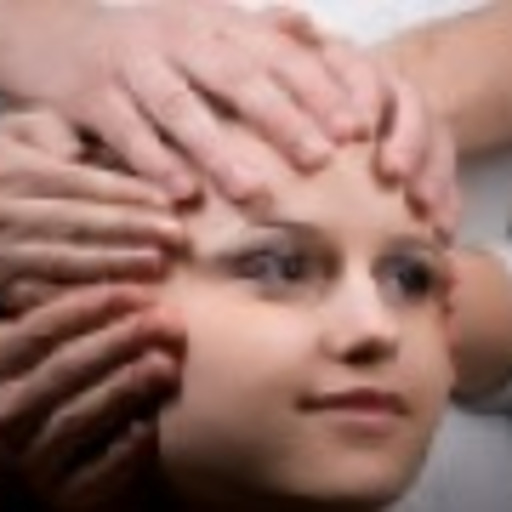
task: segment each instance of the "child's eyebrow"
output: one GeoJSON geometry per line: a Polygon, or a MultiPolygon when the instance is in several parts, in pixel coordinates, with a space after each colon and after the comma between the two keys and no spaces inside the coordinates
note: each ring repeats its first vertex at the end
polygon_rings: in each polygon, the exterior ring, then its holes
{"type": "Polygon", "coordinates": [[[446,258],[446,247],[437,240],[423,237],[419,235],[408,234],[404,234],[393,237],[390,241],[389,239],[386,245],[396,250],[413,251],[418,252],[427,253],[436,258],[442,259],[446,258]]]}
{"type": "Polygon", "coordinates": [[[319,229],[308,223],[301,221],[278,219],[265,219],[246,226],[239,227],[209,245],[198,250],[194,250],[190,253],[203,260],[211,259],[240,246],[255,245],[272,238],[279,240],[301,243],[314,244],[326,244],[325,238],[319,229]]]}
{"type": "Polygon", "coordinates": [[[293,240],[305,243],[316,244],[320,243],[325,245],[326,241],[322,229],[308,222],[298,220],[280,219],[268,219],[245,231],[246,236],[251,236],[255,239],[271,236],[280,237],[287,240],[293,240]]]}

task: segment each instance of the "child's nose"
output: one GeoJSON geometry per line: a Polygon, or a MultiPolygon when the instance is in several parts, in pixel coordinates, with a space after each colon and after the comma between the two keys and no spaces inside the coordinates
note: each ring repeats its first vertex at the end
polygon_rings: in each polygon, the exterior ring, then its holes
{"type": "Polygon", "coordinates": [[[395,313],[384,302],[372,277],[362,274],[356,274],[350,277],[346,277],[343,282],[330,298],[325,309],[325,324],[323,340],[324,350],[331,358],[335,358],[348,364],[369,365],[377,363],[395,356],[399,347],[399,323],[395,313]]]}

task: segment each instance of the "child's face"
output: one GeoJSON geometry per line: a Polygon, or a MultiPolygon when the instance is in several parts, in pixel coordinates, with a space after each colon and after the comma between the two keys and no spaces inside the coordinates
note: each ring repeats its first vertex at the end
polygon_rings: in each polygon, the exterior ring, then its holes
{"type": "MultiPolygon", "coordinates": [[[[445,257],[430,228],[410,213],[400,190],[384,191],[369,173],[370,147],[356,146],[341,151],[339,158],[323,171],[305,179],[288,170],[266,177],[276,202],[264,221],[251,221],[212,193],[203,209],[188,218],[192,252],[175,267],[162,295],[173,309],[178,303],[187,321],[189,346],[181,397],[163,412],[160,427],[163,464],[175,485],[192,485],[194,492],[227,489],[254,498],[259,495],[306,499],[320,502],[381,502],[400,492],[417,467],[446,400],[452,380],[452,370],[445,333],[445,313],[441,305],[446,271],[445,257]]],[[[253,142],[242,140],[250,154],[258,154],[258,162],[271,157],[253,142]]]]}

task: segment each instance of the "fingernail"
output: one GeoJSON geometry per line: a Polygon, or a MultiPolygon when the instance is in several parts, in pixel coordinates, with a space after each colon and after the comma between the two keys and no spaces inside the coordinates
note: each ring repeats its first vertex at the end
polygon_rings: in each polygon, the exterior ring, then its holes
{"type": "Polygon", "coordinates": [[[398,180],[406,178],[416,172],[413,164],[407,154],[403,151],[388,145],[385,149],[383,166],[385,166],[389,174],[398,180]]]}
{"type": "Polygon", "coordinates": [[[325,163],[333,153],[335,149],[334,145],[321,135],[311,134],[302,139],[299,144],[298,151],[300,160],[302,164],[308,167],[316,167],[325,163]]]}
{"type": "Polygon", "coordinates": [[[354,112],[353,109],[346,109],[348,110],[335,112],[331,118],[330,124],[333,135],[337,141],[343,142],[349,140],[358,140],[370,137],[375,131],[372,127],[374,123],[362,112],[354,112]]]}
{"type": "Polygon", "coordinates": [[[198,186],[196,182],[191,177],[184,174],[179,173],[175,173],[171,178],[169,187],[170,191],[171,197],[176,200],[187,200],[194,196],[198,191],[198,186]]]}
{"type": "Polygon", "coordinates": [[[225,182],[230,197],[235,200],[240,201],[244,201],[258,193],[262,190],[263,185],[260,179],[257,175],[257,171],[253,171],[245,167],[237,166],[233,166],[230,170],[228,179],[225,182]]]}
{"type": "Polygon", "coordinates": [[[165,245],[164,246],[165,249],[174,251],[178,246],[182,246],[186,241],[186,233],[181,224],[177,223],[167,220],[166,219],[162,225],[162,229],[161,233],[163,234],[162,239],[165,245]]]}
{"type": "Polygon", "coordinates": [[[332,134],[337,141],[343,141],[351,137],[354,130],[355,124],[355,120],[345,112],[338,112],[332,116],[330,120],[330,125],[332,134]]]}
{"type": "Polygon", "coordinates": [[[145,356],[141,362],[144,366],[144,370],[150,383],[159,387],[164,385],[166,390],[169,387],[174,388],[177,383],[177,379],[179,372],[179,366],[175,358],[171,357],[161,350],[153,349],[145,356]]]}
{"type": "Polygon", "coordinates": [[[132,270],[132,276],[138,279],[149,280],[159,279],[167,275],[168,269],[168,260],[165,254],[161,250],[153,249],[148,249],[144,255],[141,249],[140,260],[132,270]]]}

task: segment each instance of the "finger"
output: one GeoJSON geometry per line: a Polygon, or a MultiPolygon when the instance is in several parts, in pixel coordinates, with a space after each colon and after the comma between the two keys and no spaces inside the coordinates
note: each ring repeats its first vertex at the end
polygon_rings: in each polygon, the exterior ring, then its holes
{"type": "Polygon", "coordinates": [[[15,281],[8,286],[4,286],[2,292],[1,306],[3,314],[11,318],[15,318],[55,298],[60,294],[64,293],[63,287],[39,280],[33,279],[27,279],[25,280],[15,281]]]}
{"type": "Polygon", "coordinates": [[[100,381],[121,367],[137,361],[156,351],[170,360],[166,361],[166,382],[177,387],[177,369],[184,353],[183,330],[176,316],[167,311],[163,312],[151,312],[146,308],[119,318],[101,330],[95,330],[76,338],[69,338],[52,347],[53,352],[33,370],[29,378],[25,378],[18,400],[20,410],[30,412],[34,418],[44,417],[53,409],[57,409],[100,381]]]}
{"type": "Polygon", "coordinates": [[[334,139],[343,140],[351,136],[358,128],[355,120],[349,118],[350,106],[350,99],[346,90],[340,86],[334,86],[334,80],[330,79],[323,69],[312,57],[302,56],[297,51],[295,56],[291,55],[280,61],[280,65],[275,65],[274,72],[278,79],[294,97],[299,104],[312,114],[328,135],[334,139]]]}
{"type": "Polygon", "coordinates": [[[339,36],[333,37],[327,30],[322,30],[312,22],[309,16],[301,12],[286,6],[277,6],[266,10],[263,15],[273,26],[284,31],[297,42],[310,48],[318,61],[322,62],[330,73],[336,80],[338,90],[343,96],[342,108],[334,109],[335,115],[331,115],[331,133],[339,140],[344,140],[366,136],[368,131],[374,130],[383,111],[383,105],[385,98],[385,91],[380,75],[374,65],[370,65],[369,61],[348,42],[342,40],[339,36]]]}
{"type": "Polygon", "coordinates": [[[231,148],[232,144],[218,122],[214,117],[211,109],[169,65],[152,54],[148,54],[142,58],[132,61],[125,72],[127,82],[133,94],[137,96],[149,115],[167,135],[177,142],[198,164],[209,172],[217,182],[224,184],[229,195],[235,199],[242,199],[258,190],[257,174],[245,169],[240,169],[231,148]]]}
{"type": "Polygon", "coordinates": [[[0,168],[0,186],[3,194],[42,197],[89,199],[99,202],[130,204],[151,207],[160,209],[168,207],[169,203],[168,195],[158,187],[151,184],[144,180],[96,167],[69,163],[63,163],[37,150],[24,146],[11,144],[9,147],[1,146],[4,163],[0,168]]]}
{"type": "Polygon", "coordinates": [[[114,317],[123,315],[150,304],[153,300],[146,289],[140,286],[130,285],[115,285],[111,284],[84,288],[61,297],[50,303],[42,306],[16,322],[0,330],[0,374],[5,378],[18,374],[20,370],[31,367],[65,340],[87,333],[94,329],[100,329],[114,317]]]}
{"type": "Polygon", "coordinates": [[[56,413],[45,426],[24,457],[34,468],[33,472],[44,468],[45,479],[54,479],[54,483],[61,481],[65,476],[84,463],[84,461],[100,454],[108,443],[122,432],[136,418],[142,408],[147,415],[148,402],[153,405],[152,410],[156,413],[156,406],[162,399],[170,394],[169,374],[170,370],[168,359],[154,351],[140,361],[125,366],[95,388],[85,393],[67,406],[56,413]]]}
{"type": "Polygon", "coordinates": [[[453,240],[462,215],[463,208],[463,204],[461,192],[457,184],[451,182],[444,187],[445,193],[445,197],[441,200],[445,206],[439,213],[438,224],[441,235],[445,240],[453,240]]]}
{"type": "Polygon", "coordinates": [[[268,62],[273,75],[283,87],[305,111],[311,114],[318,124],[330,138],[335,139],[347,137],[347,130],[354,126],[347,126],[347,111],[351,111],[351,101],[343,84],[335,79],[335,75],[325,66],[322,56],[322,46],[309,45],[303,44],[285,34],[279,34],[265,30],[257,30],[252,33],[241,36],[241,40],[249,39],[253,46],[247,50],[255,52],[268,62]]]}
{"type": "Polygon", "coordinates": [[[451,138],[445,128],[438,125],[432,140],[431,150],[422,169],[407,186],[411,199],[432,216],[442,236],[450,236],[454,231],[457,222],[460,206],[460,194],[457,186],[456,171],[457,167],[455,147],[451,138]]]}
{"type": "Polygon", "coordinates": [[[311,117],[302,110],[284,89],[258,59],[250,58],[250,54],[241,57],[236,39],[231,45],[229,41],[218,41],[212,42],[211,52],[205,52],[203,48],[191,48],[181,59],[180,64],[186,71],[192,80],[235,111],[270,140],[296,163],[307,168],[313,168],[322,164],[328,159],[334,150],[334,145],[322,132],[311,117]]]}
{"type": "MultiPolygon", "coordinates": [[[[107,379],[120,368],[138,364],[147,358],[149,354],[158,353],[160,359],[165,357],[166,373],[164,374],[167,392],[172,387],[177,388],[177,368],[183,356],[184,345],[181,329],[175,317],[170,318],[168,310],[163,314],[150,313],[146,310],[142,312],[128,313],[103,329],[77,338],[65,338],[52,347],[53,352],[29,374],[11,382],[6,388],[9,392],[9,430],[5,425],[2,432],[3,437],[9,440],[11,446],[22,446],[25,440],[33,437],[41,425],[52,413],[83,394],[86,390],[107,379]]],[[[155,370],[158,374],[152,375],[149,370],[144,370],[147,377],[159,379],[163,376],[158,372],[161,365],[155,370]]],[[[9,376],[12,379],[16,377],[11,370],[9,376]]],[[[137,386],[138,381],[134,380],[133,386],[137,386]]],[[[29,362],[34,365],[35,359],[29,362]]]]}
{"type": "Polygon", "coordinates": [[[101,244],[90,244],[83,246],[58,242],[31,242],[10,243],[0,249],[0,284],[5,287],[11,282],[16,279],[39,278],[62,284],[98,282],[125,279],[153,279],[161,275],[170,260],[159,250],[152,246],[124,247],[106,247],[101,244]]]}
{"type": "Polygon", "coordinates": [[[387,178],[409,178],[424,165],[428,149],[431,143],[432,129],[424,103],[414,87],[401,79],[395,77],[390,80],[392,84],[394,97],[394,104],[389,116],[381,152],[379,158],[380,164],[379,168],[383,176],[387,178]]]}
{"type": "Polygon", "coordinates": [[[197,186],[190,172],[191,165],[185,162],[183,158],[169,146],[163,144],[156,131],[144,117],[135,107],[127,94],[118,89],[104,91],[100,98],[92,97],[77,115],[83,124],[96,131],[108,145],[115,149],[118,153],[133,169],[137,174],[163,186],[174,199],[185,199],[196,194],[197,186]]]}
{"type": "MultiPolygon", "coordinates": [[[[134,421],[129,426],[126,433],[121,434],[118,439],[113,440],[95,459],[83,464],[83,467],[67,475],[65,480],[59,487],[58,496],[52,500],[58,510],[78,512],[88,512],[100,510],[113,510],[126,502],[126,509],[130,509],[145,490],[141,486],[156,463],[157,445],[157,429],[154,421],[134,421]]],[[[49,490],[49,494],[54,494],[54,488],[49,490]]]]}
{"type": "Polygon", "coordinates": [[[99,203],[78,200],[42,199],[4,197],[0,203],[0,219],[6,227],[0,245],[8,247],[12,240],[34,239],[74,241],[84,244],[89,241],[110,243],[143,244],[157,244],[161,247],[171,248],[183,241],[183,231],[178,221],[165,212],[157,212],[126,205],[111,206],[99,203]]]}
{"type": "Polygon", "coordinates": [[[379,68],[352,45],[338,38],[326,37],[321,52],[327,67],[347,90],[347,95],[350,100],[346,106],[348,120],[345,136],[350,137],[363,137],[376,132],[382,121],[390,105],[391,97],[390,87],[384,77],[384,71],[379,68]]]}
{"type": "Polygon", "coordinates": [[[0,124],[0,136],[6,136],[14,139],[24,144],[44,152],[53,157],[69,160],[78,156],[82,150],[82,146],[79,139],[70,127],[65,121],[51,111],[41,110],[19,113],[4,116],[0,124]]]}
{"type": "Polygon", "coordinates": [[[284,5],[277,5],[263,8],[258,14],[265,22],[276,28],[285,32],[300,42],[314,46],[323,44],[325,40],[325,33],[320,30],[314,23],[309,15],[303,11],[284,5]]]}

